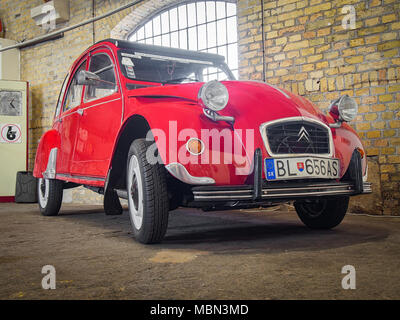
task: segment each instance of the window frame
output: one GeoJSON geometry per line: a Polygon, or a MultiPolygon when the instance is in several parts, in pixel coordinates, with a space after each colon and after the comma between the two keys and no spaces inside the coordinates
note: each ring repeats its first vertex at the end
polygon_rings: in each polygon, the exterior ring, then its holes
{"type": "Polygon", "coordinates": [[[82,105],[83,97],[85,87],[86,86],[82,85],[81,93],[80,102],[78,105],[68,109],[64,108],[66,107],[66,103],[69,92],[70,88],[71,90],[71,85],[73,80],[77,74],[78,70],[80,69],[83,64],[86,64],[84,69],[86,70],[88,65],[88,63],[87,65],[88,60],[86,55],[80,62],[71,74],[68,85],[65,91],[64,97],[62,105],[62,113],[68,112],[69,111],[81,105],[82,105]]]}
{"type": "Polygon", "coordinates": [[[88,72],[90,69],[90,65],[93,58],[94,57],[98,55],[106,55],[110,61],[114,72],[115,84],[115,89],[109,94],[101,97],[97,97],[90,99],[86,99],[86,90],[88,90],[87,85],[85,85],[85,91],[83,95],[83,103],[88,103],[101,99],[108,97],[116,93],[119,93],[120,91],[118,77],[118,70],[115,63],[112,58],[110,54],[111,53],[109,49],[101,48],[99,48],[99,49],[91,53],[88,60],[87,68],[88,72]]]}

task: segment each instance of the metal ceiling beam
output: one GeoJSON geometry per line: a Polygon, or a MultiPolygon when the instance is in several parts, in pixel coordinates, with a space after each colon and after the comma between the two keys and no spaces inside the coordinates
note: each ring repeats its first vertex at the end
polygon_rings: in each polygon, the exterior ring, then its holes
{"type": "Polygon", "coordinates": [[[126,9],[138,4],[145,0],[137,0],[132,2],[110,11],[102,15],[95,17],[89,19],[74,25],[49,33],[27,41],[21,42],[17,44],[11,46],[0,48],[0,52],[12,49],[24,47],[42,42],[43,41],[50,40],[56,38],[61,34],[94,22],[112,15],[126,9]]]}

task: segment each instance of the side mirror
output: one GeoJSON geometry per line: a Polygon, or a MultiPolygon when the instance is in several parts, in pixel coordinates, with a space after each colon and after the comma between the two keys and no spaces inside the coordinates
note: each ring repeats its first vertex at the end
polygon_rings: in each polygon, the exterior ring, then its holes
{"type": "Polygon", "coordinates": [[[100,84],[99,83],[101,80],[99,76],[92,72],[82,70],[78,72],[77,79],[77,84],[80,85],[91,85],[95,86],[100,84]]]}

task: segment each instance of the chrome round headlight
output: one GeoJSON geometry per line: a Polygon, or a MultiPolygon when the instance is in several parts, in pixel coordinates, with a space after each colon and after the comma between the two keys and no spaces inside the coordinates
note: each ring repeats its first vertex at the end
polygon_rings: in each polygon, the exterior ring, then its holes
{"type": "Polygon", "coordinates": [[[200,89],[198,94],[198,98],[203,102],[204,106],[214,111],[219,111],[225,108],[228,102],[229,98],[229,94],[227,88],[220,82],[216,80],[212,80],[212,81],[205,83],[200,89]]]}
{"type": "Polygon", "coordinates": [[[339,115],[342,120],[347,122],[351,121],[356,117],[358,110],[358,106],[356,101],[352,98],[347,95],[343,95],[340,99],[338,103],[338,109],[339,115]]]}

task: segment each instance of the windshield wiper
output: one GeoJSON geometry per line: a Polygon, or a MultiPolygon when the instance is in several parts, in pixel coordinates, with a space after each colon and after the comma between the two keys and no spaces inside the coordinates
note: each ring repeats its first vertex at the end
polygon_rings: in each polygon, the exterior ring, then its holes
{"type": "Polygon", "coordinates": [[[184,80],[189,80],[195,82],[199,82],[199,80],[197,79],[186,77],[182,77],[184,78],[179,78],[167,80],[162,83],[178,83],[184,80]]]}

